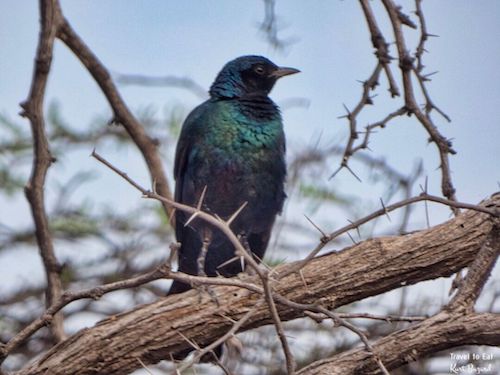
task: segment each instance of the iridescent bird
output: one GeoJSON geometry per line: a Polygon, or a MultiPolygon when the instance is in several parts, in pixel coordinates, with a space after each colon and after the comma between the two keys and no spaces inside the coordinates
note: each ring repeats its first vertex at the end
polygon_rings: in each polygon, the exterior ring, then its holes
{"type": "MultiPolygon", "coordinates": [[[[286,175],[285,152],[285,138],[281,116],[278,106],[267,96],[280,77],[300,72],[295,68],[279,67],[266,58],[259,56],[243,56],[231,61],[225,65],[216,78],[210,89],[210,98],[192,111],[184,122],[176,150],[174,176],[176,181],[175,192],[176,201],[195,207],[202,197],[202,209],[226,220],[246,203],[244,207],[231,224],[231,228],[242,240],[246,248],[250,250],[257,261],[262,261],[276,216],[281,212],[285,198],[284,185],[286,175]]],[[[223,233],[198,218],[188,222],[190,215],[178,210],[176,214],[176,237],[180,245],[178,260],[180,271],[193,275],[221,276],[230,277],[243,271],[241,262],[235,255],[235,249],[223,233]]],[[[188,284],[174,281],[168,294],[180,293],[192,288],[188,284]]]]}

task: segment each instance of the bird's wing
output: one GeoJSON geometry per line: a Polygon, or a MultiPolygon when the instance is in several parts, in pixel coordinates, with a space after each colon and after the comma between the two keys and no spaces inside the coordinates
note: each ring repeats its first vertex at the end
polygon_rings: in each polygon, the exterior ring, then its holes
{"type": "MultiPolygon", "coordinates": [[[[189,159],[194,145],[200,137],[204,126],[205,126],[203,119],[209,107],[206,102],[193,110],[189,115],[184,122],[178,142],[176,151],[174,167],[175,189],[175,201],[181,203],[192,205],[196,199],[196,195],[195,186],[192,180],[192,176],[189,172],[189,159]]],[[[182,242],[183,239],[184,225],[187,219],[187,214],[177,209],[176,214],[176,235],[177,241],[182,242]]]]}

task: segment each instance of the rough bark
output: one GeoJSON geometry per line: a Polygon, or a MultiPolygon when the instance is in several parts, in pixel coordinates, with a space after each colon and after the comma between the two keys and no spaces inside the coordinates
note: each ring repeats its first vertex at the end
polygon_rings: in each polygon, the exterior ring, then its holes
{"type": "MultiPolygon", "coordinates": [[[[374,343],[374,352],[381,360],[388,370],[395,369],[407,363],[438,351],[457,346],[478,344],[496,346],[500,346],[500,314],[491,314],[487,313],[464,315],[442,312],[420,323],[405,330],[396,332],[374,343]]],[[[381,369],[374,360],[372,355],[363,348],[356,348],[327,359],[320,360],[302,369],[296,375],[341,375],[358,374],[369,375],[382,374],[381,369]]]]}
{"type": "MultiPolygon", "coordinates": [[[[188,349],[190,345],[182,336],[186,337],[203,347],[222,335],[233,325],[230,319],[237,320],[253,307],[260,296],[249,291],[235,287],[214,287],[219,306],[205,292],[202,296],[195,290],[179,295],[170,296],[102,321],[92,328],[81,331],[54,347],[35,363],[20,371],[17,375],[48,374],[125,374],[141,366],[139,359],[146,364],[152,364],[188,349]]],[[[337,253],[331,253],[313,259],[303,270],[303,278],[296,274],[290,274],[273,285],[274,292],[292,301],[307,304],[318,304],[331,309],[394,289],[426,280],[449,276],[471,263],[492,229],[495,221],[491,215],[474,211],[467,211],[454,219],[430,229],[398,237],[387,237],[368,240],[337,253]]],[[[432,323],[448,315],[444,313],[436,316],[405,332],[411,336],[414,329],[417,336],[413,342],[417,343],[415,358],[428,352],[461,344],[460,337],[467,337],[470,328],[470,337],[476,337],[479,344],[482,338],[487,345],[491,337],[478,334],[471,325],[478,324],[476,315],[464,316],[466,326],[446,326],[432,323]],[[441,331],[451,333],[456,340],[441,341],[437,340],[435,344],[424,335],[418,336],[418,332],[439,336],[441,331]],[[419,351],[423,344],[426,350],[419,351]]],[[[242,326],[242,330],[248,330],[272,322],[267,306],[258,307],[251,319],[242,326]]],[[[277,304],[282,321],[302,317],[305,311],[294,309],[289,305],[277,304]]],[[[389,362],[397,367],[401,360],[397,340],[387,347],[395,359],[389,362]]],[[[498,210],[500,206],[500,194],[483,203],[498,210]]],[[[295,265],[291,263],[280,266],[277,270],[278,275],[295,265]]],[[[492,315],[492,326],[498,328],[498,317],[492,315]]],[[[492,343],[499,339],[495,336],[492,343]]]]}

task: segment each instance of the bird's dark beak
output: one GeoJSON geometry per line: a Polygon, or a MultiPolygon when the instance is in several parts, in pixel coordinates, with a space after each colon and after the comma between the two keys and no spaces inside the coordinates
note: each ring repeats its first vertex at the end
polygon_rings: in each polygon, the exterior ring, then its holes
{"type": "Polygon", "coordinates": [[[275,78],[277,79],[282,77],[285,76],[293,74],[298,73],[301,71],[299,70],[294,68],[288,67],[279,67],[279,68],[270,74],[270,76],[275,78]]]}

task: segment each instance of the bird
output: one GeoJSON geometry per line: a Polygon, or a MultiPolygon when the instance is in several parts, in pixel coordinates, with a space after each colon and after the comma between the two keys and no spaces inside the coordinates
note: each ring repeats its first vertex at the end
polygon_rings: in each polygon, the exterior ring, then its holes
{"type": "MultiPolygon", "coordinates": [[[[286,148],[282,117],[279,108],[268,96],[277,80],[283,77],[300,72],[298,69],[278,66],[265,57],[253,55],[239,57],[226,63],[209,89],[209,99],[192,110],[183,123],[176,149],[174,168],[175,188],[175,201],[193,207],[199,206],[205,212],[226,220],[238,212],[230,227],[257,262],[261,262],[269,242],[276,216],[281,213],[286,196],[285,192],[286,166],[285,156],[286,148]]],[[[180,246],[178,250],[178,271],[193,275],[232,277],[243,271],[244,266],[235,253],[235,248],[222,232],[201,219],[181,210],[175,210],[175,236],[180,246]]],[[[170,295],[184,292],[192,288],[190,284],[174,280],[168,293],[170,295]]]]}

